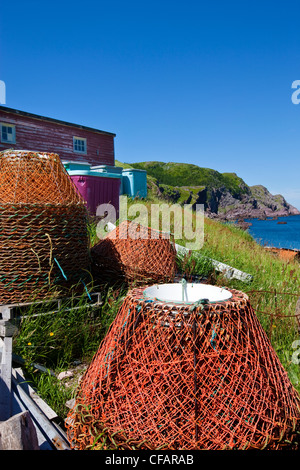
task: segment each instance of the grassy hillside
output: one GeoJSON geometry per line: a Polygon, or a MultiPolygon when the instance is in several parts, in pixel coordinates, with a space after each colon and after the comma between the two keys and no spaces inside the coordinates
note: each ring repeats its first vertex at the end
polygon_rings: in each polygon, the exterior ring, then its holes
{"type": "Polygon", "coordinates": [[[295,261],[290,263],[285,262],[268,252],[261,246],[256,243],[249,234],[233,226],[206,219],[205,224],[205,243],[203,248],[211,257],[243,271],[253,275],[253,282],[248,285],[240,281],[222,279],[222,275],[219,275],[217,282],[243,291],[247,293],[261,323],[268,335],[274,348],[294,385],[300,392],[300,366],[291,360],[295,351],[293,342],[299,338],[295,326],[295,308],[297,300],[300,295],[300,271],[299,262],[295,261]]]}
{"type": "Polygon", "coordinates": [[[171,203],[188,204],[204,204],[205,211],[215,217],[230,220],[236,220],[246,218],[262,218],[278,216],[286,216],[300,214],[298,210],[287,202],[282,195],[272,195],[263,185],[249,186],[235,173],[221,173],[215,170],[187,163],[182,163],[151,161],[125,164],[117,162],[118,166],[130,167],[147,171],[148,197],[156,196],[171,203]]]}
{"type": "Polygon", "coordinates": [[[208,188],[226,188],[234,197],[238,197],[246,193],[250,194],[250,190],[243,180],[234,173],[220,173],[215,170],[207,168],[203,168],[196,165],[185,163],[166,163],[153,161],[149,162],[131,163],[130,165],[134,168],[146,170],[148,174],[157,179],[160,185],[161,184],[178,187],[204,186],[208,188]]]}

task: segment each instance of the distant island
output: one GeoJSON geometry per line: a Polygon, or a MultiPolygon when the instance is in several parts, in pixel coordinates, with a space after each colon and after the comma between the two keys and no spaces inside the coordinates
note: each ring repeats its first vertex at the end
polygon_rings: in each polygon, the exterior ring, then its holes
{"type": "Polygon", "coordinates": [[[257,218],[262,219],[273,217],[296,215],[300,214],[299,210],[288,203],[282,195],[272,195],[267,188],[261,185],[249,186],[239,177],[234,173],[220,173],[214,169],[203,168],[193,164],[183,163],[149,161],[144,162],[124,164],[115,162],[120,166],[146,170],[148,191],[157,197],[170,203],[191,204],[204,204],[205,212],[208,217],[224,220],[232,220],[257,218]]]}

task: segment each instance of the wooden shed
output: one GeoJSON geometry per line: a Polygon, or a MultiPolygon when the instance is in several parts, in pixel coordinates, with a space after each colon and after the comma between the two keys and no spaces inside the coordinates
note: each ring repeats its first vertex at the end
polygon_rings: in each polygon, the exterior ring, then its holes
{"type": "MultiPolygon", "coordinates": [[[[38,152],[57,153],[63,163],[70,162],[78,166],[82,165],[87,168],[105,166],[115,168],[114,139],[116,134],[84,126],[9,108],[4,106],[0,106],[0,151],[8,149],[37,151],[38,152]]],[[[90,213],[95,215],[98,204],[114,204],[117,215],[119,210],[119,197],[121,182],[121,177],[109,178],[104,174],[97,173],[98,178],[79,174],[80,182],[71,178],[85,199],[90,213]]]]}
{"type": "Polygon", "coordinates": [[[91,165],[110,165],[114,166],[115,157],[114,152],[114,133],[104,131],[84,126],[9,108],[5,106],[0,106],[0,151],[7,149],[27,150],[57,153],[62,161],[85,162],[91,165]]]}

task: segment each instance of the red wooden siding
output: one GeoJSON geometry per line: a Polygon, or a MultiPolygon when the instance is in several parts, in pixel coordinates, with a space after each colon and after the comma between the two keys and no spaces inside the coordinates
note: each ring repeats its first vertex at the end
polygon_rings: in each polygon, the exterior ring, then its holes
{"type": "Polygon", "coordinates": [[[9,144],[0,142],[0,151],[9,148],[37,151],[52,152],[57,153],[62,161],[66,161],[87,162],[92,165],[114,165],[114,140],[115,134],[65,122],[39,116],[0,106],[0,123],[8,123],[16,126],[16,144],[9,144]],[[86,154],[77,153],[73,151],[73,136],[87,139],[87,150],[86,154]]]}

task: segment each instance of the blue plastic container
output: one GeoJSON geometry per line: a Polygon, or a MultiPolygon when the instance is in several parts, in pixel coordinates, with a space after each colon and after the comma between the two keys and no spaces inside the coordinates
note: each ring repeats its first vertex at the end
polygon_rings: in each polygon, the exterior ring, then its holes
{"type": "Polygon", "coordinates": [[[123,187],[123,194],[126,194],[134,199],[136,197],[143,198],[147,197],[147,173],[145,170],[135,169],[123,169],[122,173],[123,187]]]}

